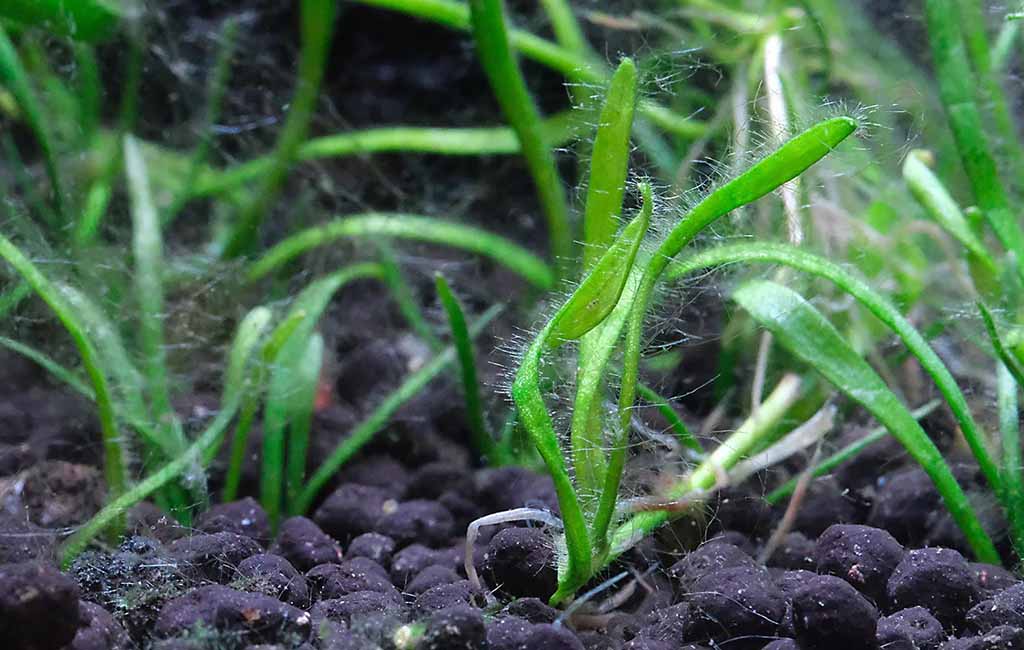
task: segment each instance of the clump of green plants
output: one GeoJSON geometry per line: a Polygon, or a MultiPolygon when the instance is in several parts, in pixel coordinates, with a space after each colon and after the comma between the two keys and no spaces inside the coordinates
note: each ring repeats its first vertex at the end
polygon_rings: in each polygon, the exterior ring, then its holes
{"type": "Polygon", "coordinates": [[[12,281],[0,298],[0,314],[10,316],[35,296],[51,311],[76,346],[84,376],[23,341],[0,337],[0,344],[33,360],[97,405],[110,503],[63,543],[67,563],[105,531],[119,536],[127,509],[150,497],[184,522],[213,498],[237,499],[253,431],[261,429],[259,496],[272,522],[311,510],[339,470],[386,428],[393,415],[437,377],[455,368],[473,452],[485,463],[542,466],[554,483],[560,510],[495,513],[470,527],[532,517],[557,529],[558,586],[551,603],[567,605],[633,545],[673,518],[690,515],[710,494],[823,444],[836,419],[867,414],[882,427],[826,457],[808,453],[801,473],[772,487],[765,499],[795,509],[806,484],[890,435],[928,475],[976,558],[1000,562],[994,539],[919,418],[943,405],[1006,519],[1015,554],[1024,558],[1024,507],[1017,393],[1024,378],[1024,331],[1020,326],[1024,235],[1014,211],[1023,156],[999,74],[1016,34],[1009,24],[993,47],[977,2],[924,1],[935,85],[844,3],[806,0],[792,7],[708,0],[657,17],[638,11],[626,17],[576,9],[561,0],[542,3],[554,41],[512,26],[501,0],[359,0],[467,33],[507,125],[451,128],[385,126],[310,137],[337,24],[335,1],[299,2],[300,52],[292,98],[271,151],[231,165],[215,161],[212,134],[228,91],[241,24],[226,19],[207,78],[201,136],[188,153],[135,136],[144,17],[107,1],[12,3],[0,9],[0,111],[31,134],[40,171],[4,189],[15,197],[0,244],[12,281]],[[315,226],[268,228],[292,171],[311,161],[383,153],[523,157],[543,221],[549,259],[486,228],[409,210],[322,215],[315,226]],[[334,296],[354,282],[378,282],[429,354],[308,472],[317,393],[329,351],[320,325],[334,296]],[[709,446],[649,377],[680,371],[687,358],[661,342],[657,356],[644,352],[699,271],[730,268],[713,394],[738,427],[709,446]],[[258,297],[240,307],[220,365],[221,398],[214,417],[197,432],[188,432],[172,403],[189,388],[176,381],[168,360],[167,299],[186,278],[206,279],[229,273],[241,295],[258,297]],[[460,299],[461,288],[437,271],[430,298],[418,296],[394,249],[405,241],[448,247],[502,266],[529,288],[522,314],[496,303],[472,319],[460,299]],[[691,38],[729,78],[724,90],[688,84],[672,51],[618,59],[614,67],[588,43],[587,25],[666,32],[675,43],[691,38]],[[525,342],[511,380],[509,409],[493,408],[475,360],[474,338],[499,316],[539,324],[525,342]],[[685,458],[666,469],[659,485],[632,499],[626,485],[639,408],[656,407],[685,458]],[[65,255],[85,265],[103,253],[123,194],[130,234],[112,245],[130,251],[131,277],[89,292],[89,273],[54,273],[37,259],[65,255]],[[987,404],[961,385],[960,370],[939,355],[935,341],[955,335],[981,352],[995,373],[995,417],[975,417],[987,404]],[[908,152],[891,175],[906,125],[887,112],[821,108],[822,99],[839,86],[854,101],[893,102],[923,117],[922,148],[908,152]],[[129,43],[122,94],[112,126],[103,126],[97,47],[115,36],[129,43]],[[571,84],[572,109],[544,117],[530,90],[520,57],[559,73],[571,84]],[[944,255],[975,317],[969,324],[944,322],[942,301],[930,297],[930,264],[944,255]],[[369,253],[310,279],[298,271],[305,256],[348,240],[373,243],[369,253]],[[215,207],[198,245],[169,252],[165,239],[180,215],[202,201],[215,207]],[[940,398],[916,409],[894,370],[906,362],[928,379],[940,398]],[[74,84],[54,71],[39,43],[46,38],[64,39],[80,73],[74,84]],[[575,148],[581,171],[578,211],[557,164],[565,146],[575,148]],[[222,493],[209,495],[206,475],[225,446],[222,493]],[[53,115],[64,108],[81,128],[63,130],[53,115]],[[725,161],[715,173],[694,164],[713,155],[725,161]],[[671,90],[660,94],[643,86],[652,77],[671,90]],[[906,352],[895,361],[888,342],[897,340],[906,352]],[[926,91],[895,97],[910,82],[926,91]],[[971,196],[976,207],[962,208],[956,196],[971,196]],[[952,136],[934,125],[943,113],[952,136]]]}

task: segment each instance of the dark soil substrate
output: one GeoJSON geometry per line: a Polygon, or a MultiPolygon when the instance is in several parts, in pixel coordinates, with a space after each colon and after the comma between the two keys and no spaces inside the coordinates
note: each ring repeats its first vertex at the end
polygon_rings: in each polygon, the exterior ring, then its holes
{"type": "MultiPolygon", "coordinates": [[[[442,459],[457,444],[436,439],[413,452],[382,443],[343,470],[340,483],[309,518],[288,518],[273,537],[265,513],[251,498],[215,506],[198,517],[192,529],[180,528],[152,505],[137,506],[131,517],[132,535],[118,547],[86,551],[65,574],[54,565],[54,526],[71,525],[75,507],[89,512],[95,470],[62,461],[45,461],[6,480],[0,553],[0,647],[28,650],[153,648],[163,650],[328,650],[379,648],[526,650],[555,649],[801,648],[970,649],[1024,648],[1024,584],[1004,568],[973,563],[921,470],[900,464],[875,480],[865,469],[899,455],[886,444],[814,483],[792,530],[764,566],[755,560],[781,514],[753,493],[730,488],[714,497],[704,516],[664,529],[625,556],[602,578],[629,573],[568,615],[545,604],[556,582],[550,531],[516,524],[485,528],[475,550],[475,564],[489,593],[470,584],[463,569],[465,526],[477,516],[526,505],[558,511],[549,479],[519,468],[473,469],[466,453],[442,459]],[[694,548],[689,539],[708,540],[694,548]],[[407,642],[422,633],[418,646],[407,642]]],[[[970,493],[980,490],[976,469],[960,463],[956,474],[970,493]]]]}

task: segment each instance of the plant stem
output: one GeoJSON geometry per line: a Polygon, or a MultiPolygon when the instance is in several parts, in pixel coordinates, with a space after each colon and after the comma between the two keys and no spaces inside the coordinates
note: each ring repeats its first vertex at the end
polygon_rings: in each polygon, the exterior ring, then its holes
{"type": "Polygon", "coordinates": [[[387,237],[404,238],[455,247],[489,257],[517,273],[541,289],[549,289],[554,285],[555,279],[551,269],[541,260],[525,249],[501,237],[480,229],[426,217],[395,213],[365,213],[341,218],[297,233],[276,245],[250,266],[246,279],[251,282],[260,279],[297,256],[313,248],[331,243],[339,239],[355,237],[387,237]]]}
{"type": "Polygon", "coordinates": [[[547,219],[551,255],[556,267],[566,264],[571,253],[572,239],[565,191],[556,166],[554,154],[544,141],[540,114],[527,87],[510,44],[504,16],[503,0],[470,0],[471,23],[479,60],[487,75],[494,94],[506,118],[516,133],[525,159],[536,187],[541,205],[547,219]]]}
{"type": "Polygon", "coordinates": [[[302,49],[300,55],[297,86],[285,124],[278,139],[273,166],[264,178],[259,190],[238,217],[222,247],[221,255],[226,258],[234,258],[246,252],[257,236],[257,232],[268,208],[272,205],[294,162],[299,148],[306,137],[317,100],[331,42],[336,10],[336,0],[301,0],[302,49]]]}
{"type": "Polygon", "coordinates": [[[8,19],[29,26],[40,27],[58,35],[71,37],[78,40],[94,42],[106,39],[113,35],[122,19],[122,11],[116,2],[105,0],[5,0],[0,6],[0,18],[8,19]]]}

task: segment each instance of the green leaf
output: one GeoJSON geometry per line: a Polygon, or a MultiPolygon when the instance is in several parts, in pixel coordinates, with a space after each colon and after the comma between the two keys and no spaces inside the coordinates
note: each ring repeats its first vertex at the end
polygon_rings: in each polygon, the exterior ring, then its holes
{"type": "Polygon", "coordinates": [[[620,63],[610,83],[600,115],[598,126],[591,154],[590,173],[583,219],[584,245],[583,251],[584,269],[590,270],[614,239],[617,227],[617,217],[621,210],[628,169],[630,146],[629,137],[632,126],[636,97],[636,68],[631,59],[625,58],[620,63]]]}
{"type": "Polygon", "coordinates": [[[827,320],[809,303],[790,289],[769,281],[756,281],[745,284],[733,294],[733,298],[760,324],[772,332],[778,342],[792,354],[810,365],[851,399],[862,406],[883,423],[930,477],[979,561],[999,563],[999,555],[973,509],[938,449],[906,408],[864,360],[850,346],[827,320]]]}
{"type": "Polygon", "coordinates": [[[324,352],[324,338],[317,332],[309,338],[303,355],[297,358],[295,367],[291,371],[294,385],[287,407],[289,432],[288,437],[286,497],[289,505],[289,513],[294,515],[301,514],[298,508],[297,499],[304,483],[312,421],[319,384],[324,352]]]}
{"type": "Polygon", "coordinates": [[[553,347],[566,341],[578,339],[601,323],[614,308],[622,294],[644,235],[648,227],[653,208],[650,185],[645,183],[640,186],[644,201],[640,214],[625,227],[620,235],[602,256],[591,271],[554,318],[548,340],[553,347]]]}

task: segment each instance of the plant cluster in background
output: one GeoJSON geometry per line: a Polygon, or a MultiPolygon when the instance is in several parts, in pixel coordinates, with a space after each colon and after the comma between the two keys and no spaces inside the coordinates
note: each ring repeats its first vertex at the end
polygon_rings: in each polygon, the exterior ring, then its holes
{"type": "MultiPolygon", "coordinates": [[[[1002,78],[1018,57],[1019,23],[993,15],[979,0],[923,0],[931,72],[912,62],[849,3],[701,0],[617,13],[544,0],[542,15],[553,40],[513,27],[501,0],[359,0],[452,29],[452,38],[468,38],[508,126],[453,127],[385,126],[312,136],[333,39],[345,32],[344,6],[330,0],[299,2],[300,49],[291,100],[271,151],[239,161],[220,155],[214,141],[246,22],[233,16],[219,24],[218,53],[208,65],[200,134],[189,152],[137,133],[148,15],[105,0],[34,2],[15,0],[0,7],[0,116],[32,137],[6,140],[4,220],[0,248],[8,270],[0,311],[7,320],[41,300],[75,343],[82,369],[67,368],[26,338],[0,338],[0,344],[35,361],[97,405],[110,503],[63,543],[66,563],[104,531],[118,535],[127,508],[149,497],[184,522],[211,500],[238,498],[251,431],[261,427],[259,499],[273,521],[310,510],[338,470],[384,428],[397,410],[448,369],[456,370],[472,443],[484,463],[543,466],[553,479],[559,502],[559,586],[551,601],[565,604],[631,546],[672,518],[689,515],[709,494],[796,456],[804,458],[801,472],[765,496],[791,514],[808,482],[887,435],[899,441],[932,481],[977,559],[998,563],[994,528],[982,520],[918,418],[942,403],[999,505],[1015,557],[1024,557],[1024,508],[1017,393],[1024,378],[1024,334],[1020,327],[1024,242],[1018,211],[1024,155],[1002,78]],[[543,218],[547,259],[486,226],[391,210],[320,216],[306,229],[279,217],[292,171],[314,160],[382,153],[523,157],[543,218]],[[320,327],[331,300],[351,282],[380,282],[429,354],[308,472],[314,408],[329,350],[320,327]],[[227,275],[250,297],[223,353],[217,414],[199,431],[188,431],[173,404],[191,388],[168,369],[167,302],[184,285],[227,275]],[[722,320],[713,378],[716,408],[741,424],[717,440],[692,433],[656,380],[681,368],[672,329],[700,270],[730,268],[715,278],[731,298],[722,320]],[[419,297],[394,251],[404,240],[452,248],[504,267],[531,289],[515,310],[494,304],[472,319],[443,273],[435,276],[436,297],[419,297]],[[490,398],[475,363],[474,338],[497,318],[540,324],[525,341],[511,384],[511,404],[490,398]],[[629,467],[644,404],[663,413],[682,457],[662,467],[662,479],[633,496],[629,467]],[[544,117],[523,72],[526,60],[563,76],[574,103],[571,110],[544,117]],[[370,254],[310,280],[297,265],[308,253],[354,239],[374,243],[370,254]],[[867,413],[883,428],[823,459],[817,451],[837,419],[853,420],[867,413]],[[596,28],[642,34],[651,43],[630,57],[607,57],[587,37],[596,28]],[[197,203],[207,207],[200,233],[170,253],[165,242],[197,203]],[[98,60],[113,38],[124,50],[118,96],[112,97],[98,60]],[[911,411],[908,404],[928,401],[899,379],[907,365],[930,381],[941,400],[911,411]],[[111,250],[131,253],[128,277],[89,270],[111,250]],[[222,494],[208,494],[207,476],[222,447],[228,448],[222,494]],[[559,165],[568,147],[580,162],[579,202],[559,165]],[[936,351],[950,342],[972,351],[955,366],[936,351]],[[964,365],[992,381],[966,388],[964,365]],[[713,84],[695,77],[712,69],[722,76],[713,84]],[[73,259],[67,271],[41,261],[73,259]],[[122,212],[131,219],[127,232],[116,227],[122,212]]],[[[551,523],[551,513],[522,510],[492,515],[487,522],[529,517],[551,523]]]]}

